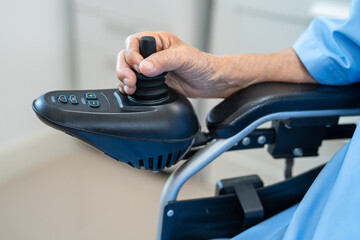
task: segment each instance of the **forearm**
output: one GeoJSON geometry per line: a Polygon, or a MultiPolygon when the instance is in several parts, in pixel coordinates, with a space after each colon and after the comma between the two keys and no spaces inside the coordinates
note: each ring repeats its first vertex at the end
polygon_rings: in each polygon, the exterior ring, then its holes
{"type": "Polygon", "coordinates": [[[306,83],[318,83],[308,72],[292,48],[289,48],[281,51],[269,54],[254,54],[234,55],[217,57],[217,67],[219,70],[216,78],[226,79],[229,85],[235,88],[242,88],[255,83],[271,81],[283,82],[306,83]]]}

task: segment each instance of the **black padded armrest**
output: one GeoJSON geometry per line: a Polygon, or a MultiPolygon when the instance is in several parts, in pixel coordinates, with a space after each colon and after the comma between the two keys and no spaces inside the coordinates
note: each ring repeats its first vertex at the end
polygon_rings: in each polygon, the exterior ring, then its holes
{"type": "Polygon", "coordinates": [[[360,84],[356,84],[347,86],[326,86],[314,84],[274,83],[262,83],[250,86],[235,93],[213,108],[208,115],[207,120],[207,125],[210,132],[218,137],[225,138],[231,137],[242,130],[247,126],[258,119],[267,115],[280,112],[306,111],[348,109],[360,109],[360,84]]]}

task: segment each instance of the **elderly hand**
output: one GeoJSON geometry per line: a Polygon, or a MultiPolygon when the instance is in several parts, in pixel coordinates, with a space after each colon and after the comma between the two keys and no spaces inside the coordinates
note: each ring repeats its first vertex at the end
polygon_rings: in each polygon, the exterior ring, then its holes
{"type": "Polygon", "coordinates": [[[116,70],[119,81],[119,90],[124,93],[133,94],[136,90],[136,78],[133,69],[142,74],[149,77],[155,76],[165,72],[169,72],[166,76],[166,83],[171,87],[188,97],[198,98],[199,97],[227,97],[238,90],[251,84],[266,81],[309,82],[316,83],[304,67],[292,48],[289,48],[275,53],[267,54],[250,54],[221,56],[215,56],[201,51],[188,45],[172,34],[164,32],[143,32],[131,35],[125,40],[125,49],[118,54],[116,70]],[[157,52],[144,59],[139,52],[139,43],[142,36],[152,36],[156,39],[157,52]]]}
{"type": "Polygon", "coordinates": [[[225,94],[233,87],[224,78],[219,78],[220,66],[218,57],[208,54],[188,45],[172,34],[164,32],[143,32],[129,36],[126,40],[125,45],[125,49],[118,54],[117,63],[117,74],[119,81],[119,90],[124,93],[133,94],[136,89],[136,78],[132,68],[138,72],[150,77],[158,75],[164,72],[169,72],[166,77],[166,83],[171,87],[177,90],[188,97],[225,97],[229,94],[225,94]],[[157,52],[153,54],[145,59],[139,54],[139,42],[142,36],[153,36],[156,40],[157,52]]]}

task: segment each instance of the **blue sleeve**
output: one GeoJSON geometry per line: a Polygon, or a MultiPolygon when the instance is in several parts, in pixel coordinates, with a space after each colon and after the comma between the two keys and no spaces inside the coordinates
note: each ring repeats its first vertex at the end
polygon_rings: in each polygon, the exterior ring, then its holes
{"type": "Polygon", "coordinates": [[[356,82],[360,82],[360,0],[353,0],[348,19],[333,19],[322,17],[315,18],[307,29],[294,44],[293,48],[300,59],[309,72],[319,83],[329,85],[344,85],[356,82]]]}

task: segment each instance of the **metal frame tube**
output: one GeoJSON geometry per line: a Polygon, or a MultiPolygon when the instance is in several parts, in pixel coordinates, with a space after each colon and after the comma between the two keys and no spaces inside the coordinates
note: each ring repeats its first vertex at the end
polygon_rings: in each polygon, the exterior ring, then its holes
{"type": "Polygon", "coordinates": [[[231,148],[231,147],[249,134],[259,126],[266,122],[277,120],[283,120],[293,118],[311,117],[332,116],[351,116],[360,115],[360,109],[348,109],[344,110],[325,110],[313,111],[291,112],[284,112],[274,113],[263,117],[255,121],[235,135],[227,139],[215,139],[205,147],[199,151],[189,160],[175,170],[168,179],[163,189],[160,204],[158,226],[156,239],[161,240],[162,229],[164,213],[164,209],[169,202],[175,201],[181,188],[186,182],[189,179],[210,163],[221,154],[231,148]]]}

